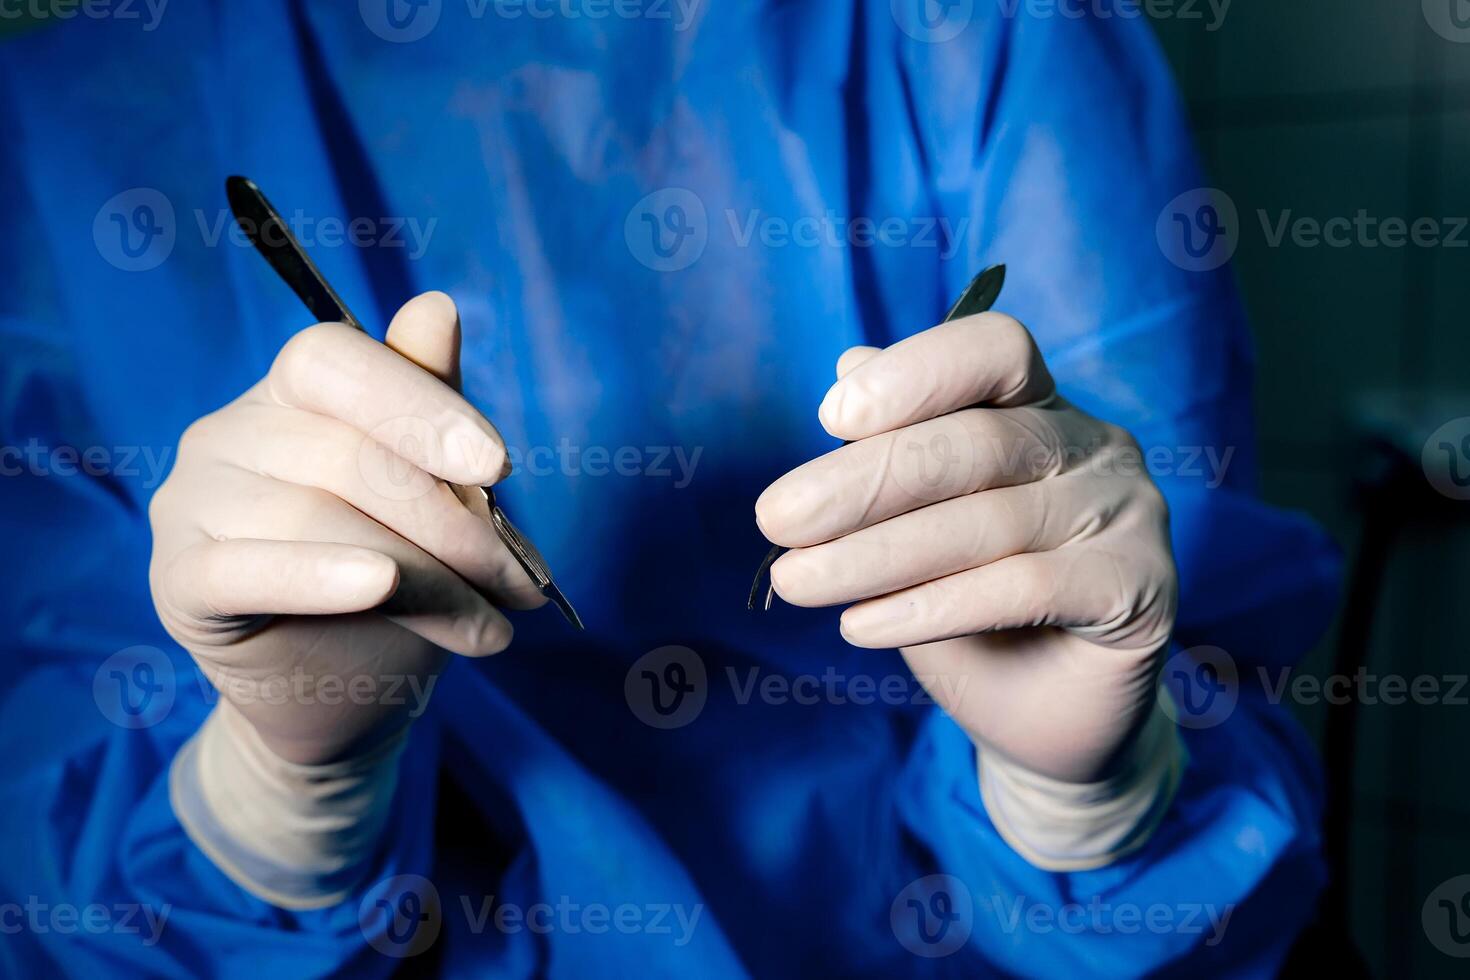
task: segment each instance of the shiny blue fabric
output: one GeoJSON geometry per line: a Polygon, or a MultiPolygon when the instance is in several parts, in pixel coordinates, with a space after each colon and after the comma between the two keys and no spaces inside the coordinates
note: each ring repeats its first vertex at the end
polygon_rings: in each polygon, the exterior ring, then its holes
{"type": "Polygon", "coordinates": [[[431,33],[411,43],[387,43],[366,26],[381,3],[173,3],[155,27],[86,17],[42,25],[0,42],[0,178],[11,192],[0,249],[0,434],[6,447],[103,447],[110,461],[93,475],[7,461],[0,512],[12,570],[1,593],[0,972],[240,976],[383,975],[406,963],[449,975],[951,976],[1161,972],[1269,975],[1310,913],[1320,883],[1318,767],[1303,736],[1259,688],[1254,668],[1288,665],[1319,635],[1336,599],[1336,557],[1317,528],[1254,499],[1248,336],[1228,272],[1187,272],[1168,260],[1154,238],[1164,204],[1201,184],[1169,77],[1143,21],[1001,14],[1013,5],[978,4],[958,38],[929,44],[902,30],[888,3],[702,3],[682,30],[663,17],[502,18],[447,0],[431,33]],[[224,216],[223,177],[250,174],[289,216],[411,218],[432,229],[425,248],[314,246],[313,257],[374,332],[416,290],[450,292],[465,322],[465,389],[516,449],[637,447],[645,471],[659,446],[699,452],[692,477],[619,474],[610,463],[522,467],[501,499],[545,552],[591,629],[574,637],[549,610],[517,616],[513,649],[486,662],[454,662],[413,732],[385,851],[360,897],[328,911],[289,914],[249,896],[219,873],[182,833],[167,800],[166,765],[207,712],[213,695],[155,621],[147,591],[147,502],[183,428],[263,375],[281,342],[310,321],[253,251],[213,236],[224,216]],[[975,270],[997,260],[1010,266],[1001,307],[1031,326],[1066,396],[1157,448],[1233,450],[1222,484],[1189,471],[1158,477],[1170,502],[1183,591],[1177,643],[1226,647],[1242,670],[1238,706],[1222,724],[1184,730],[1190,761],[1176,803],[1145,849],[1102,871],[1062,875],[1032,869],[1000,840],[980,804],[967,739],[933,706],[826,695],[815,705],[744,695],[746,679],[837,675],[839,694],[906,673],[898,654],[849,649],[836,633],[836,612],[780,608],[760,619],[742,608],[753,564],[764,551],[750,508],[764,484],[832,445],[815,416],[839,352],[856,343],[886,344],[934,323],[975,270]],[[707,672],[704,710],[685,727],[663,731],[638,720],[623,687],[635,659],[668,643],[693,649],[707,672]],[[429,879],[443,906],[438,940],[412,961],[381,953],[358,914],[421,887],[400,874],[429,879]],[[174,209],[172,250],[156,268],[130,272],[105,202],[136,187],[157,190],[174,209]],[[827,216],[935,220],[899,243],[746,239],[751,221],[827,216]],[[640,929],[474,927],[484,897],[503,903],[640,908],[640,929]],[[667,272],[638,202],[665,216],[673,187],[703,206],[703,253],[667,272]],[[169,910],[156,939],[118,927],[63,930],[43,911],[13,929],[26,902],[39,907],[169,910]],[[144,727],[124,727],[107,692],[129,678],[168,688],[172,704],[144,727]],[[915,928],[964,938],[944,956],[914,955],[915,928]],[[160,650],[115,672],[106,659],[138,645],[160,650]],[[1167,929],[1124,919],[1157,906],[1175,916],[1167,929]],[[671,909],[700,910],[684,943],[671,909]],[[944,902],[910,883],[945,874],[944,902]],[[1232,915],[1213,942],[1204,907],[1232,915]]]}

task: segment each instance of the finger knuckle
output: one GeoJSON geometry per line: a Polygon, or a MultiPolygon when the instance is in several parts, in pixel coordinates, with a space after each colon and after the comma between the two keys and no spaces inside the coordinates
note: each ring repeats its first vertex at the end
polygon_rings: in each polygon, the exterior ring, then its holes
{"type": "Polygon", "coordinates": [[[1108,445],[1119,447],[1141,454],[1143,449],[1140,443],[1130,430],[1114,423],[1104,421],[1100,423],[1103,429],[1105,441],[1108,445]]]}
{"type": "Polygon", "coordinates": [[[1155,524],[1167,532],[1171,516],[1169,503],[1167,498],[1152,479],[1146,477],[1140,481],[1139,494],[1143,507],[1155,524]]]}
{"type": "Polygon", "coordinates": [[[340,324],[328,323],[319,323],[299,331],[286,341],[278,353],[272,366],[271,375],[288,383],[309,375],[320,365],[329,361],[335,348],[340,344],[343,328],[340,324]]]}
{"type": "Polygon", "coordinates": [[[1129,597],[1126,620],[1133,634],[1133,645],[1143,648],[1152,648],[1166,643],[1172,634],[1178,605],[1178,584],[1172,560],[1168,553],[1164,552],[1138,566],[1129,597]]]}
{"type": "Polygon", "coordinates": [[[181,460],[187,457],[192,457],[206,451],[218,438],[223,427],[219,412],[213,412],[200,417],[185,428],[179,439],[177,453],[181,460]]]}
{"type": "Polygon", "coordinates": [[[147,509],[147,516],[151,527],[155,529],[173,512],[175,505],[174,495],[171,489],[171,479],[166,481],[157,489],[149,501],[147,509]]]}
{"type": "Polygon", "coordinates": [[[1034,346],[1030,332],[1021,322],[1013,317],[1003,313],[990,312],[980,315],[981,324],[988,335],[985,341],[1000,355],[1008,358],[1021,359],[1029,359],[1034,346]]]}
{"type": "Polygon", "coordinates": [[[190,597],[197,593],[199,588],[198,576],[186,571],[183,558],[190,552],[185,552],[163,556],[155,552],[150,561],[149,572],[150,595],[157,615],[166,632],[183,646],[192,638],[190,628],[194,618],[183,611],[189,603],[190,597]]]}

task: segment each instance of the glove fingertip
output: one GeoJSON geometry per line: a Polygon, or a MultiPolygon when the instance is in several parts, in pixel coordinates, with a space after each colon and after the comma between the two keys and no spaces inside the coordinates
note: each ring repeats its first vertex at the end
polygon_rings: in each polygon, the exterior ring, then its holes
{"type": "Polygon", "coordinates": [[[395,594],[400,584],[400,571],[396,562],[389,556],[366,548],[348,547],[332,563],[326,576],[331,588],[336,594],[343,611],[360,611],[373,608],[385,602],[395,594]]]}

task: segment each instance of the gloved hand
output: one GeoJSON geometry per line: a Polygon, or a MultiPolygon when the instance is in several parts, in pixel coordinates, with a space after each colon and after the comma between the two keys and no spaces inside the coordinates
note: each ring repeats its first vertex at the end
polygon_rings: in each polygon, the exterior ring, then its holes
{"type": "Polygon", "coordinates": [[[989,312],[934,327],[883,350],[859,346],[844,353],[818,415],[828,433],[851,443],[781,476],[756,504],[757,523],[772,542],[792,548],[771,567],[772,583],[783,600],[802,607],[852,603],[841,616],[842,635],[857,647],[899,648],[915,674],[977,745],[983,798],[999,830],[1033,863],[1060,868],[1102,864],[1140,842],[1177,777],[1180,764],[1178,737],[1156,706],[1156,678],[1173,625],[1177,593],[1164,500],[1146,473],[1137,443],[1123,430],[1082,413],[1061,397],[1027,329],[1009,317],[989,312]]]}
{"type": "Polygon", "coordinates": [[[281,869],[252,870],[259,856],[289,856],[302,826],[332,828],[285,864],[339,869],[362,856],[391,795],[401,731],[426,697],[449,652],[476,657],[497,652],[511,641],[511,625],[495,606],[528,608],[544,601],[490,527],[484,501],[451,485],[492,485],[509,470],[505,447],[494,427],[458,394],[460,330],[453,300],[432,291],[409,301],[392,320],[384,345],[343,324],[321,323],[299,332],[282,348],[267,376],[232,403],[194,423],[182,437],[175,467],[149,506],[154,542],[150,573],[152,595],[161,621],[222,693],[218,707],[174,767],[175,808],[201,846],[244,885],[285,905],[308,900],[294,892],[320,890],[321,881],[261,882],[281,869]]]}

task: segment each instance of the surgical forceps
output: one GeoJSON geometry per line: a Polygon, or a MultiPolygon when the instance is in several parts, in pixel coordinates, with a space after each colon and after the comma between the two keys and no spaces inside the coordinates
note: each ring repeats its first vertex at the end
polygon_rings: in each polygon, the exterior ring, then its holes
{"type": "MultiPolygon", "coordinates": [[[[984,268],[970,283],[951,307],[941,322],[945,323],[963,317],[987,311],[993,306],[1004,284],[1006,267],[1002,264],[984,268]]],[[[787,549],[776,544],[768,552],[758,568],[749,593],[747,608],[753,611],[757,610],[757,601],[760,596],[764,581],[764,602],[759,608],[763,611],[770,610],[773,601],[774,587],[768,577],[771,566],[787,549]]]]}
{"type": "MultiPolygon", "coordinates": [[[[322,322],[339,322],[366,332],[364,328],[325,279],[280,216],[253,181],[241,176],[229,176],[226,181],[227,199],[237,223],[256,248],[317,319],[322,322]]],[[[545,559],[530,541],[518,531],[498,504],[491,487],[479,487],[489,510],[491,523],[498,536],[541,593],[555,604],[569,624],[579,631],[585,626],[568,600],[555,584],[545,559]]]]}

